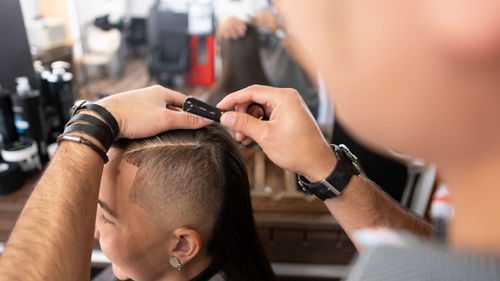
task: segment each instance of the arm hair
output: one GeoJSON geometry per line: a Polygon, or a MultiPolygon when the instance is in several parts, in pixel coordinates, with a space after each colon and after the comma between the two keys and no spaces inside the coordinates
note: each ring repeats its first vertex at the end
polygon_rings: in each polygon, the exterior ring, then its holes
{"type": "Polygon", "coordinates": [[[69,142],[62,142],[57,153],[36,187],[25,206],[11,234],[4,253],[0,259],[0,280],[90,280],[90,263],[97,202],[100,180],[102,174],[103,162],[99,155],[85,145],[69,142]]]}

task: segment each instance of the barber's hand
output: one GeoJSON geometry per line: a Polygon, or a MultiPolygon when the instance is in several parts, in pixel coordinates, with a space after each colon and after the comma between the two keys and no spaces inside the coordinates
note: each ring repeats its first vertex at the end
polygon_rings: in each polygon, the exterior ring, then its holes
{"type": "Polygon", "coordinates": [[[141,138],[153,136],[165,131],[175,129],[198,129],[213,122],[178,110],[183,104],[186,96],[178,92],[159,86],[151,86],[151,87],[135,90],[110,96],[96,102],[108,110],[116,119],[119,125],[120,130],[118,138],[141,138]]]}
{"type": "Polygon", "coordinates": [[[236,139],[246,144],[254,140],[258,143],[269,158],[276,164],[282,168],[296,172],[305,176],[311,181],[320,181],[330,174],[336,163],[336,158],[320,131],[313,118],[299,94],[293,89],[276,88],[254,85],[226,96],[218,105],[220,109],[225,110],[236,107],[236,112],[225,112],[221,118],[221,123],[237,132],[236,139]],[[263,121],[245,113],[247,106],[254,101],[265,106],[266,114],[271,118],[267,121],[263,121]]]}
{"type": "Polygon", "coordinates": [[[279,24],[276,17],[274,13],[269,10],[264,10],[259,12],[253,16],[253,19],[258,28],[267,29],[268,29],[272,32],[274,32],[279,28],[279,24]]]}
{"type": "Polygon", "coordinates": [[[217,30],[219,36],[221,36],[225,39],[231,39],[235,40],[241,37],[245,36],[247,28],[245,22],[235,17],[227,17],[229,18],[222,19],[219,23],[217,30]]]}

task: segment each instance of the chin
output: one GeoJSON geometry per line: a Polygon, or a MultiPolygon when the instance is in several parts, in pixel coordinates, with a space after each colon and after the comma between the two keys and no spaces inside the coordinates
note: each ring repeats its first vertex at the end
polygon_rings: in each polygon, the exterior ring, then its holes
{"type": "Polygon", "coordinates": [[[129,279],[116,265],[112,264],[112,267],[113,273],[117,279],[122,280],[127,280],[129,279]]]}

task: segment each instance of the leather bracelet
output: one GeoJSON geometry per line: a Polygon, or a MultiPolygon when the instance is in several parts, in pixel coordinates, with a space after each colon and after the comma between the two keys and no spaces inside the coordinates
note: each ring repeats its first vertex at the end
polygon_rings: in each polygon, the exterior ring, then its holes
{"type": "Polygon", "coordinates": [[[80,132],[93,137],[99,141],[103,146],[106,152],[109,149],[113,141],[108,134],[100,129],[90,125],[78,123],[75,123],[70,125],[66,127],[63,134],[67,134],[73,132],[80,132]]]}
{"type": "Polygon", "coordinates": [[[104,164],[106,164],[107,163],[109,159],[105,151],[104,151],[95,144],[92,142],[83,137],[66,134],[62,134],[57,138],[57,142],[58,144],[62,142],[63,141],[69,141],[83,144],[88,146],[100,155],[100,157],[104,160],[104,164]]]}
{"type": "Polygon", "coordinates": [[[86,109],[94,112],[100,115],[107,123],[110,127],[112,129],[114,138],[118,137],[119,131],[119,126],[116,120],[110,112],[103,107],[97,104],[93,104],[91,103],[89,104],[84,104],[79,108],[82,109],[86,109]]]}
{"type": "Polygon", "coordinates": [[[90,125],[100,129],[101,131],[105,132],[109,132],[109,138],[113,140],[117,137],[113,135],[113,132],[111,127],[105,122],[104,122],[98,118],[91,115],[85,114],[77,114],[72,117],[68,122],[65,127],[65,128],[72,124],[77,123],[81,123],[90,125]]]}
{"type": "Polygon", "coordinates": [[[72,109],[73,111],[71,115],[71,117],[75,116],[81,109],[84,104],[88,102],[85,100],[83,101],[77,105],[73,105],[72,109]]]}

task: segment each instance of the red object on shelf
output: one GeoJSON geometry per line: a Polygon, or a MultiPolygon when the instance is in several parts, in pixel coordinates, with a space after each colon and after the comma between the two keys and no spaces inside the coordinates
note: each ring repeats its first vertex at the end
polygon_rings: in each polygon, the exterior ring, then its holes
{"type": "Polygon", "coordinates": [[[186,83],[188,84],[200,86],[211,86],[214,82],[214,35],[192,35],[190,39],[190,69],[188,77],[186,79],[186,83]]]}

